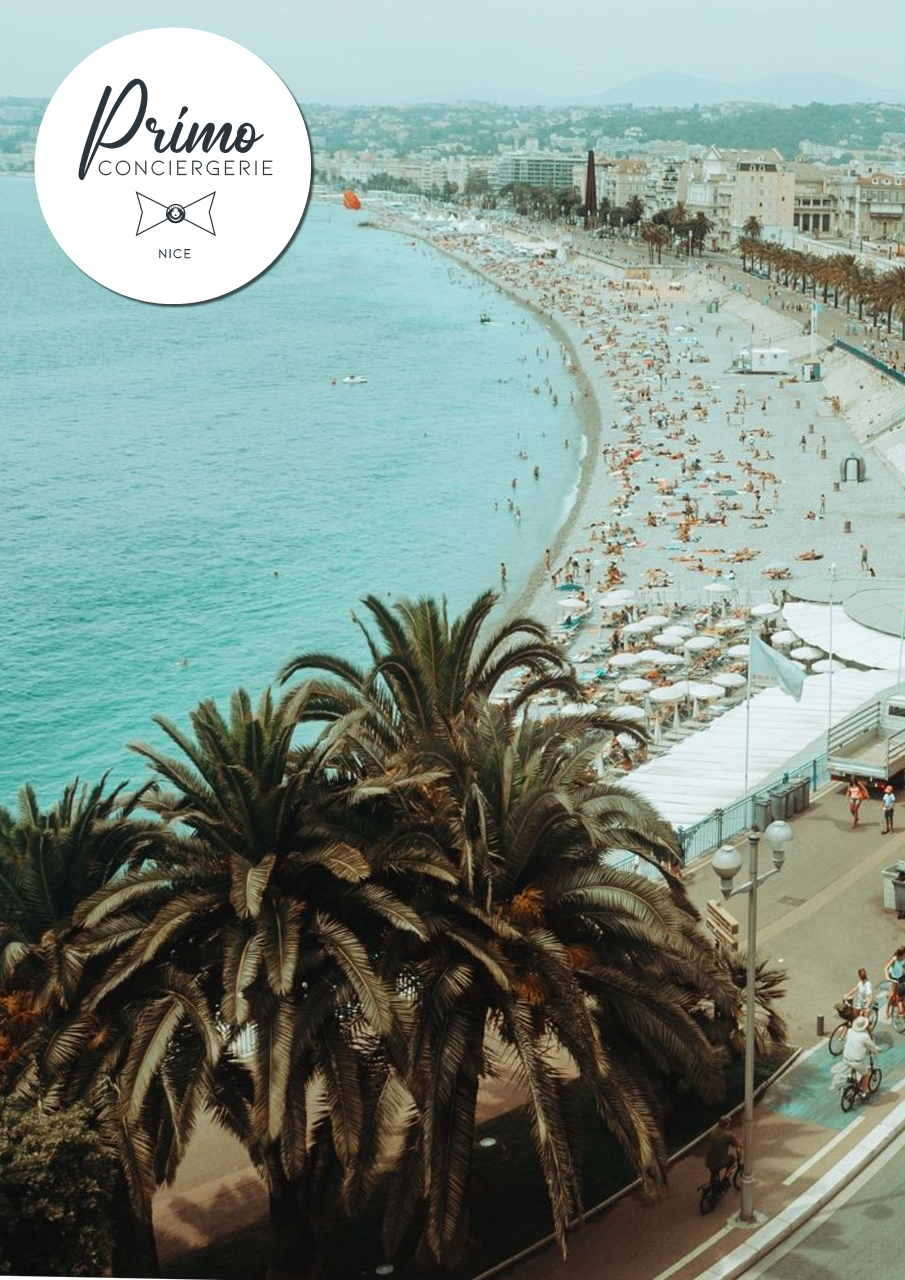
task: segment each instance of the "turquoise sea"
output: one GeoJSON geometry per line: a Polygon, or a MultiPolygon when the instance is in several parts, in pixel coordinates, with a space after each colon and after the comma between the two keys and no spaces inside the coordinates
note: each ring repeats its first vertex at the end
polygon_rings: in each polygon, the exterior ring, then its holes
{"type": "Polygon", "coordinates": [[[400,236],[358,226],[364,216],[313,203],[292,246],[263,278],[229,298],[194,307],[153,307],[113,295],[81,273],[61,252],[45,226],[31,181],[1,180],[0,202],[0,803],[10,804],[21,782],[32,781],[46,804],[72,776],[142,779],[145,767],[125,747],[132,739],[160,739],[150,717],[160,711],[181,723],[202,697],[224,698],[239,684],[257,693],[296,651],[329,647],[358,658],[361,640],[348,615],[362,594],[446,593],[455,608],[498,580],[501,559],[509,565],[509,593],[517,591],[563,517],[577,479],[579,430],[555,342],[539,321],[447,259],[400,236]],[[350,372],[367,377],[366,385],[342,385],[350,372]],[[507,509],[511,495],[522,510],[520,522],[507,509]],[[560,395],[553,407],[547,376],[560,395]]]}

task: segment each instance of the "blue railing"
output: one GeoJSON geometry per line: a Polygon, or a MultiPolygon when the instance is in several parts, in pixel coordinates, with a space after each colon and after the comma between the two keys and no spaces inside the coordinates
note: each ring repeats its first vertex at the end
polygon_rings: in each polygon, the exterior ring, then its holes
{"type": "Polygon", "coordinates": [[[769,798],[779,783],[787,781],[791,778],[809,776],[812,792],[831,778],[827,768],[827,757],[824,753],[792,769],[766,787],[745,797],[723,809],[716,809],[693,826],[678,830],[679,841],[685,865],[689,865],[728,839],[749,829],[754,824],[758,801],[769,798]]]}
{"type": "Polygon", "coordinates": [[[885,374],[905,385],[905,376],[882,361],[859,348],[841,339],[835,338],[835,345],[848,353],[853,355],[885,374]]]}

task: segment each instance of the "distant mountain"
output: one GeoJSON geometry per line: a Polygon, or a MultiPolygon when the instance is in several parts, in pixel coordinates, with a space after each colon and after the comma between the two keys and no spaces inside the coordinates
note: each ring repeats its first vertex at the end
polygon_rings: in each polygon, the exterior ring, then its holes
{"type": "Polygon", "coordinates": [[[832,74],[782,74],[750,82],[732,83],[668,72],[641,76],[593,97],[593,102],[603,104],[630,103],[639,107],[681,108],[738,101],[768,104],[783,107],[810,103],[905,102],[905,90],[885,90],[876,86],[832,74]]]}

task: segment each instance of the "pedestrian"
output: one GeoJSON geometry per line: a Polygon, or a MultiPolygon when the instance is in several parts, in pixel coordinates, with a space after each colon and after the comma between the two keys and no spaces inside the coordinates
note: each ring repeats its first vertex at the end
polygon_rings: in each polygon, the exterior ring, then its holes
{"type": "Polygon", "coordinates": [[[826,511],[826,498],[825,494],[821,494],[819,504],[819,514],[822,519],[825,515],[826,511]]]}
{"type": "Polygon", "coordinates": [[[864,800],[868,799],[868,793],[864,784],[853,776],[850,780],[846,792],[848,799],[850,813],[852,817],[852,829],[858,828],[860,807],[864,800]]]}
{"type": "Polygon", "coordinates": [[[859,548],[861,557],[860,562],[860,566],[863,571],[867,571],[869,568],[869,555],[867,545],[861,544],[859,548]]]}
{"type": "Polygon", "coordinates": [[[505,586],[507,579],[507,567],[505,562],[501,562],[500,567],[500,573],[501,583],[505,586]]]}
{"type": "Polygon", "coordinates": [[[896,797],[893,787],[888,783],[884,789],[882,800],[884,825],[882,834],[891,833],[894,831],[894,812],[896,801],[896,797]]]}
{"type": "Polygon", "coordinates": [[[545,550],[545,566],[547,571],[550,572],[551,568],[551,552],[549,548],[545,550]]]}
{"type": "Polygon", "coordinates": [[[802,435],[800,439],[800,448],[802,452],[807,452],[807,440],[805,435],[802,435]]]}

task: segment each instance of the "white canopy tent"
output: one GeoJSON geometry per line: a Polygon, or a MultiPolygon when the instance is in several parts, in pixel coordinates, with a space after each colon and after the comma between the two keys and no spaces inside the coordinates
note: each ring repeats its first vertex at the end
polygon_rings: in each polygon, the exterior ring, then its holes
{"type": "MultiPolygon", "coordinates": [[[[743,797],[744,783],[746,707],[744,703],[725,712],[716,722],[677,744],[672,750],[627,775],[623,784],[649,799],[670,823],[683,827],[692,826],[718,807],[727,807],[743,797]]],[[[820,675],[806,678],[802,698],[798,704],[777,688],[766,689],[751,698],[749,789],[757,791],[785,769],[796,756],[817,755],[823,748],[827,726],[828,676],[820,675]]],[[[849,668],[833,674],[833,724],[838,722],[892,685],[889,671],[860,672],[849,668]]],[[[648,695],[653,700],[659,689],[648,695]]]]}
{"type": "MultiPolygon", "coordinates": [[[[898,637],[868,628],[850,618],[842,606],[833,606],[832,651],[835,657],[856,662],[863,666],[894,671],[898,669],[900,642],[898,637]]],[[[784,615],[789,627],[805,642],[819,648],[826,653],[830,653],[830,605],[797,602],[785,605],[784,615]]]]}

